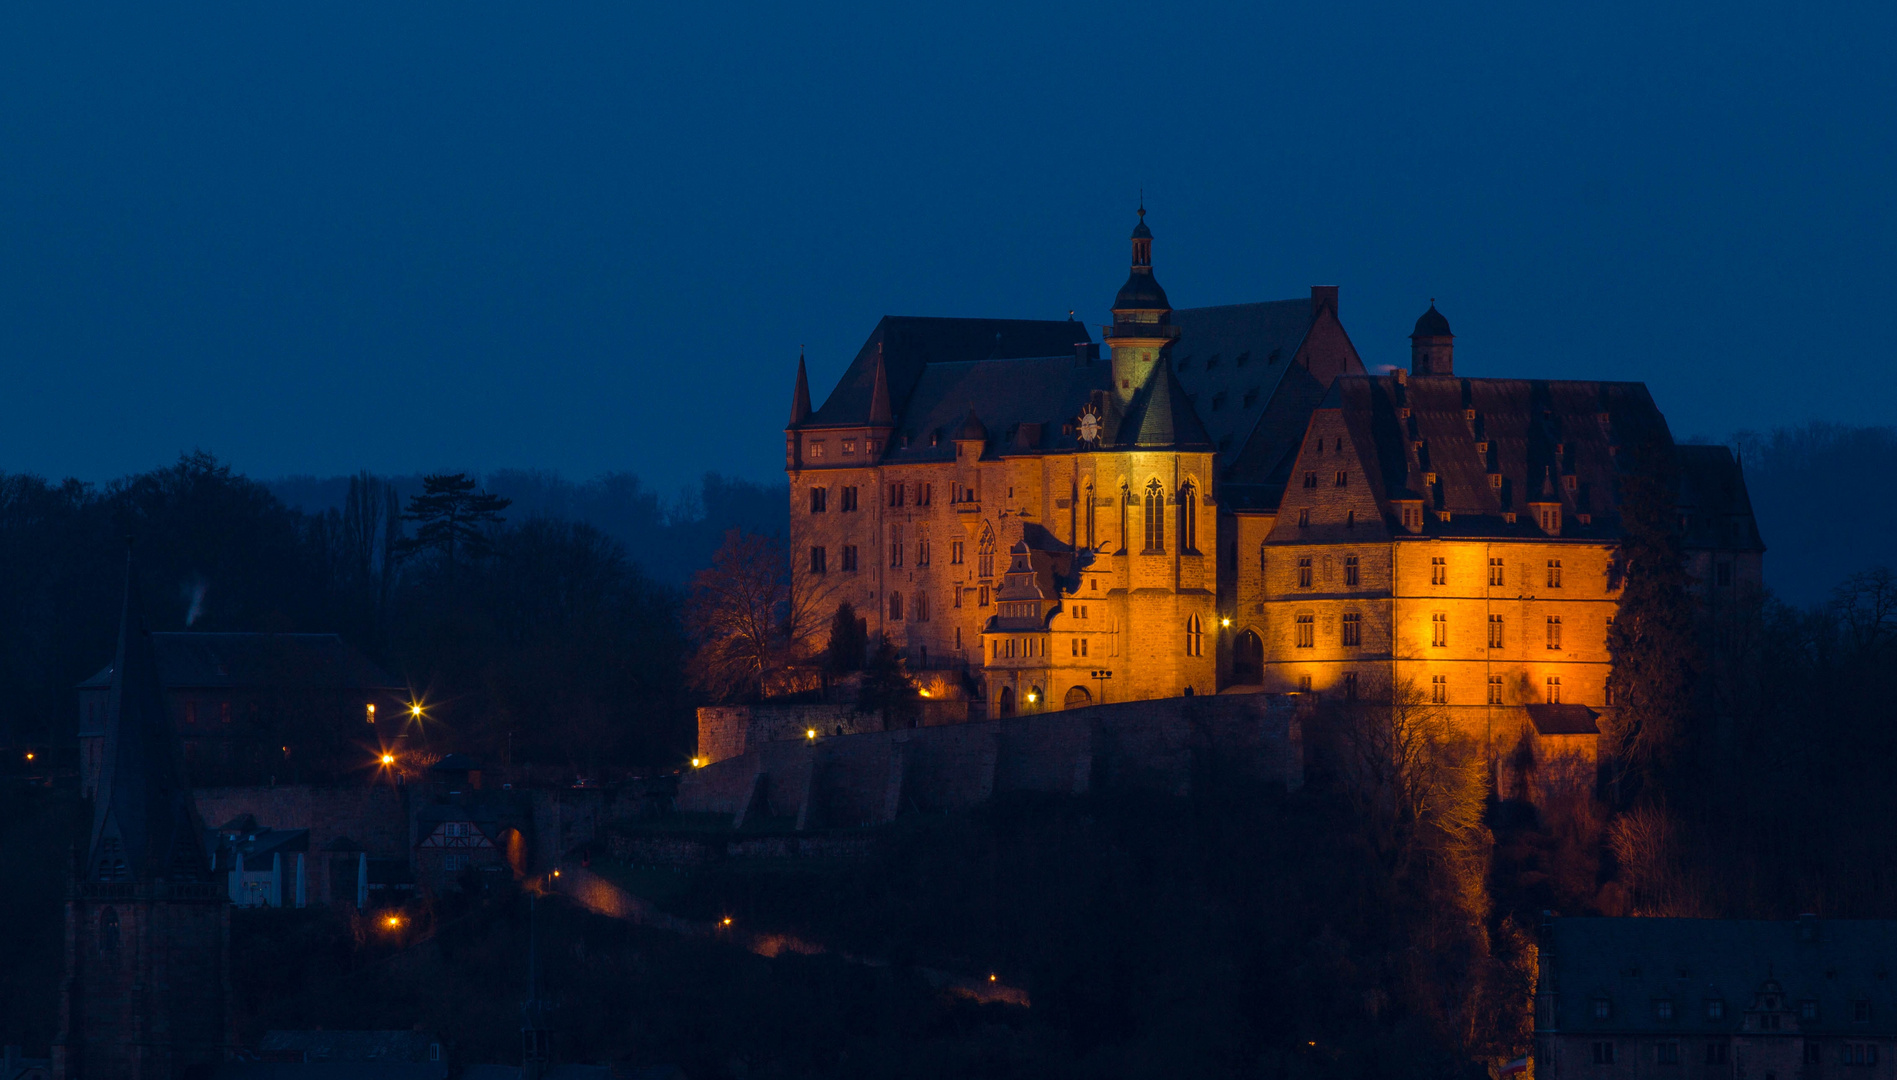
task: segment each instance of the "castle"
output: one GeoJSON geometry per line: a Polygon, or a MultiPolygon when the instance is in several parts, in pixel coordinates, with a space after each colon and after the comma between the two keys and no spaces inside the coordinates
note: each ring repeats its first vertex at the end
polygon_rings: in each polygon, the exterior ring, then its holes
{"type": "Polygon", "coordinates": [[[918,670],[962,672],[989,717],[1185,695],[1259,691],[1384,698],[1401,688],[1451,712],[1465,731],[1489,736],[1527,724],[1548,737],[1591,733],[1608,700],[1607,629],[1616,609],[1621,476],[1654,447],[1671,458],[1682,540],[1703,606],[1713,612],[1761,581],[1763,549],[1737,462],[1724,447],[1676,445],[1643,383],[1462,377],[1454,372],[1454,334],[1433,303],[1413,327],[1410,369],[1370,374],[1343,328],[1337,287],[1312,287],[1310,298],[1175,310],[1155,274],[1144,208],[1131,237],[1131,265],[1100,349],[1080,322],[884,317],[825,402],[814,409],[800,357],[786,439],[793,569],[800,594],[851,605],[918,670]]]}

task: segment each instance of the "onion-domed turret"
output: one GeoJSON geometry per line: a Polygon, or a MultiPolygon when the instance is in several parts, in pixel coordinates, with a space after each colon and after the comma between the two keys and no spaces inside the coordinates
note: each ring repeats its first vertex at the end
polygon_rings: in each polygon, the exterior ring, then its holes
{"type": "Polygon", "coordinates": [[[1145,383],[1161,353],[1177,337],[1178,331],[1171,323],[1172,310],[1167,295],[1154,276],[1151,257],[1152,235],[1144,220],[1143,201],[1138,211],[1139,220],[1131,236],[1132,253],[1129,277],[1116,296],[1112,307],[1114,322],[1105,335],[1112,350],[1114,391],[1123,406],[1145,383]]]}

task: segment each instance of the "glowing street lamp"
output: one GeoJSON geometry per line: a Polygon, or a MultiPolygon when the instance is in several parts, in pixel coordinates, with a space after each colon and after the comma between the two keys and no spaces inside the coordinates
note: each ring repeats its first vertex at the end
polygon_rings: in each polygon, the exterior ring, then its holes
{"type": "Polygon", "coordinates": [[[386,752],[380,755],[379,760],[380,764],[386,767],[391,766],[395,763],[395,756],[391,753],[386,752]]]}
{"type": "Polygon", "coordinates": [[[1230,617],[1223,617],[1220,624],[1223,627],[1229,628],[1231,624],[1231,620],[1230,617]]]}
{"type": "Polygon", "coordinates": [[[400,915],[392,913],[385,916],[382,922],[385,929],[393,930],[399,929],[403,921],[400,915]]]}
{"type": "Polygon", "coordinates": [[[816,728],[810,728],[806,730],[806,736],[808,740],[814,741],[817,735],[816,728]]]}

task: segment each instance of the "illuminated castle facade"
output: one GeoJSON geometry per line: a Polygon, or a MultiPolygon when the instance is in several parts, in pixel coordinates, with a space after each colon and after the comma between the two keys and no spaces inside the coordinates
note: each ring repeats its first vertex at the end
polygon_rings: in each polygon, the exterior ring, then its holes
{"type": "Polygon", "coordinates": [[[1386,696],[1398,685],[1449,709],[1473,733],[1531,720],[1546,735],[1589,732],[1606,701],[1606,631],[1617,601],[1612,559],[1620,527],[1616,483],[1637,447],[1661,445],[1678,464],[1681,526],[1702,599],[1713,609],[1759,583],[1763,551],[1736,462],[1723,447],[1676,446],[1643,384],[1457,377],[1449,323],[1432,305],[1414,327],[1410,370],[1370,375],[1340,322],[1336,287],[1314,287],[1307,299],[1176,310],[1155,277],[1144,211],[1132,237],[1132,264],[1101,351],[1080,322],[887,317],[880,323],[822,407],[813,409],[801,359],[786,439],[794,574],[826,611],[846,600],[918,670],[949,667],[971,674],[990,716],[1195,693],[1305,690],[1343,698],[1386,696]]]}

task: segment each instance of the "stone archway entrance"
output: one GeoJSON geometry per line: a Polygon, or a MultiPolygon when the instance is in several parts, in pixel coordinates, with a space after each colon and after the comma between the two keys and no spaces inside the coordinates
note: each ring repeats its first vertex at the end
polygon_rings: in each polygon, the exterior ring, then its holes
{"type": "Polygon", "coordinates": [[[1012,687],[1003,687],[998,698],[998,715],[1005,718],[1015,716],[1015,694],[1012,687]]]}
{"type": "Polygon", "coordinates": [[[1248,629],[1240,634],[1234,645],[1232,665],[1232,682],[1241,685],[1257,685],[1263,683],[1263,652],[1262,641],[1254,631],[1248,629]]]}
{"type": "Polygon", "coordinates": [[[1091,704],[1091,692],[1083,686],[1075,685],[1067,691],[1064,699],[1063,708],[1070,709],[1084,707],[1091,704]]]}

